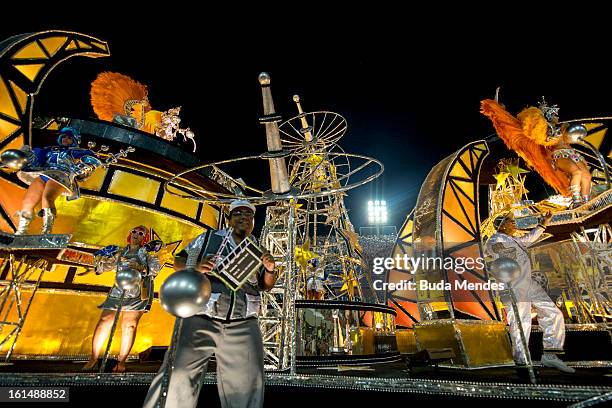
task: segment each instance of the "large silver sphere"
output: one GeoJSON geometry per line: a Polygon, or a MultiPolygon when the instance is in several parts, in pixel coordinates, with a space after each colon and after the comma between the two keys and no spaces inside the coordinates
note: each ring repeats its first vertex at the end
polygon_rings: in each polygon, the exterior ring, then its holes
{"type": "Polygon", "coordinates": [[[588,132],[585,126],[580,124],[575,124],[570,126],[569,126],[566,132],[567,132],[568,137],[571,142],[574,143],[581,141],[583,138],[587,136],[588,132]]]}
{"type": "Polygon", "coordinates": [[[124,267],[120,267],[117,272],[115,280],[118,287],[123,290],[131,290],[136,288],[140,285],[142,278],[140,272],[136,270],[130,268],[124,267]]]}
{"type": "Polygon", "coordinates": [[[160,289],[160,302],[163,308],[168,312],[178,317],[185,318],[189,317],[203,310],[210,297],[211,291],[211,283],[205,275],[192,268],[188,268],[172,274],[165,281],[160,289]]]}
{"type": "Polygon", "coordinates": [[[9,168],[16,170],[20,170],[27,162],[27,155],[23,151],[15,149],[9,149],[5,151],[0,155],[0,162],[9,168]]]}
{"type": "Polygon", "coordinates": [[[504,283],[508,283],[518,278],[520,274],[521,270],[520,266],[515,260],[510,258],[503,257],[495,260],[490,264],[490,270],[494,277],[499,281],[504,283]]]}
{"type": "Polygon", "coordinates": [[[261,85],[269,85],[271,81],[271,79],[270,75],[266,72],[261,72],[263,73],[260,73],[258,78],[261,85]]]}

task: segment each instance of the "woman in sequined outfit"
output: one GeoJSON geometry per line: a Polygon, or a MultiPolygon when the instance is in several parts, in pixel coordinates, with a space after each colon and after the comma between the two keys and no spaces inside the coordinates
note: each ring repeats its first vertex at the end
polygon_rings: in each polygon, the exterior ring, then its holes
{"type": "Polygon", "coordinates": [[[558,169],[565,173],[570,179],[570,189],[572,196],[574,206],[578,206],[583,203],[588,201],[590,197],[591,187],[591,175],[584,158],[574,149],[570,146],[570,142],[566,128],[562,128],[562,135],[558,138],[559,142],[551,148],[551,164],[554,169],[558,169]]]}
{"type": "Polygon", "coordinates": [[[158,257],[147,252],[145,245],[149,240],[149,233],[147,227],[139,226],[131,230],[127,238],[128,245],[122,249],[115,246],[108,246],[96,253],[95,273],[99,274],[124,268],[134,269],[141,273],[143,283],[138,287],[126,291],[123,301],[121,302],[122,290],[115,284],[104,302],[98,307],[103,310],[95,330],[92,342],[92,355],[82,370],[90,370],[95,366],[102,351],[106,345],[117,309],[120,303],[122,307],[121,314],[121,342],[118,365],[114,368],[113,372],[125,372],[125,362],[134,342],[138,323],[143,314],[151,309],[153,298],[153,280],[160,270],[161,266],[158,257]]]}
{"type": "Polygon", "coordinates": [[[3,153],[3,162],[5,154],[21,156],[23,161],[17,173],[19,179],[29,185],[22,202],[21,210],[15,214],[19,217],[15,235],[21,235],[25,234],[33,218],[33,209],[40,204],[42,208],[39,215],[43,218],[42,234],[50,234],[55,220],[55,201],[62,194],[67,195],[69,200],[77,199],[80,195],[78,182],[90,176],[96,168],[103,164],[92,150],[79,148],[81,139],[78,131],[70,127],[64,127],[59,132],[57,139],[57,146],[51,146],[40,148],[26,145],[18,150],[11,149],[3,153]]]}
{"type": "MultiPolygon", "coordinates": [[[[543,179],[559,193],[572,198],[572,207],[577,207],[590,200],[591,176],[584,158],[574,149],[569,144],[575,142],[576,135],[567,124],[559,125],[558,107],[549,105],[544,101],[537,107],[528,107],[524,109],[515,117],[511,114],[496,100],[484,99],[481,103],[481,112],[491,120],[498,134],[508,148],[515,151],[529,166],[537,171],[543,179]]],[[[585,135],[587,129],[583,127],[585,135]]]]}

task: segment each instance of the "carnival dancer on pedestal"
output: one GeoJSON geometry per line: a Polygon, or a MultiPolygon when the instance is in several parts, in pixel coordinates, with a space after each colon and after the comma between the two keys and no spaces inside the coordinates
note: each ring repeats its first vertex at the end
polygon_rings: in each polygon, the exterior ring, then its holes
{"type": "Polygon", "coordinates": [[[34,208],[40,203],[42,208],[40,214],[43,219],[42,234],[51,234],[56,212],[55,201],[61,194],[67,195],[69,200],[78,199],[80,195],[78,182],[83,180],[90,176],[96,168],[103,164],[92,150],[79,148],[81,138],[79,133],[75,128],[65,127],[59,131],[57,142],[58,146],[35,148],[25,145],[18,150],[12,149],[2,152],[2,164],[10,168],[18,169],[17,176],[25,183],[29,185],[24,197],[21,209],[17,214],[19,218],[15,235],[22,235],[26,233],[29,225],[32,221],[34,208]]]}
{"type": "Polygon", "coordinates": [[[112,324],[118,307],[121,306],[121,342],[118,365],[112,371],[119,372],[125,371],[125,362],[134,342],[139,321],[143,314],[150,310],[154,295],[154,279],[161,269],[161,263],[149,244],[150,235],[148,229],[144,226],[137,226],[130,231],[127,238],[128,245],[122,248],[112,245],[104,248],[95,253],[95,274],[100,274],[111,271],[120,271],[124,269],[130,269],[138,271],[142,278],[139,285],[124,292],[115,284],[109,293],[105,301],[98,307],[103,310],[94,333],[92,343],[92,353],[90,359],[82,369],[86,370],[93,369],[101,354],[111,331],[112,324]]]}
{"type": "Polygon", "coordinates": [[[181,119],[179,115],[181,107],[172,108],[164,112],[152,109],[148,97],[148,90],[146,86],[124,74],[113,72],[101,72],[92,83],[90,94],[92,107],[99,119],[110,121],[135,128],[170,141],[175,140],[181,134],[185,143],[188,139],[193,145],[193,152],[196,148],[195,135],[189,128],[180,128],[181,119]]]}
{"type": "Polygon", "coordinates": [[[515,151],[528,165],[536,170],[548,184],[560,193],[566,195],[572,194],[572,207],[579,206],[590,199],[591,187],[591,175],[585,160],[570,144],[579,140],[586,135],[586,128],[581,125],[559,125],[558,106],[548,106],[544,100],[536,107],[528,107],[521,111],[516,118],[508,112],[495,100],[486,99],[481,102],[481,113],[490,118],[499,136],[509,148],[515,151]]]}
{"type": "MultiPolygon", "coordinates": [[[[562,354],[565,338],[565,326],[562,313],[544,290],[531,276],[531,262],[527,247],[536,242],[545,230],[552,217],[550,212],[546,214],[539,225],[521,237],[515,236],[517,229],[512,213],[497,217],[494,222],[497,232],[493,234],[487,242],[484,249],[485,254],[494,258],[507,257],[515,260],[521,268],[517,276],[513,276],[510,282],[514,294],[519,315],[518,317],[528,344],[531,327],[531,310],[532,306],[537,310],[538,322],[543,332],[543,340],[544,352],[542,356],[542,364],[546,367],[552,367],[568,373],[574,373],[574,369],[567,366],[557,355],[562,354]]],[[[518,365],[522,365],[526,363],[524,350],[516,317],[513,310],[510,295],[502,293],[502,302],[506,311],[513,347],[514,358],[518,365]]]]}

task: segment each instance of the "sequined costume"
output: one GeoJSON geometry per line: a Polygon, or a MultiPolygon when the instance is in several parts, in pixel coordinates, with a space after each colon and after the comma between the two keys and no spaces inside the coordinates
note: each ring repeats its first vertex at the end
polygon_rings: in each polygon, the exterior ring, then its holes
{"type": "MultiPolygon", "coordinates": [[[[541,286],[531,278],[531,260],[527,248],[539,238],[544,231],[544,227],[538,226],[522,237],[515,237],[499,232],[492,235],[485,245],[485,253],[493,258],[506,257],[514,259],[520,266],[520,273],[511,282],[516,299],[519,316],[525,336],[528,342],[531,331],[531,311],[532,305],[537,311],[539,324],[543,331],[543,344],[545,352],[558,354],[562,353],[565,339],[565,327],[563,315],[541,286]]],[[[513,347],[515,362],[524,363],[524,350],[516,320],[509,296],[502,296],[502,302],[506,311],[513,347]]]]}
{"type": "Polygon", "coordinates": [[[78,181],[82,181],[92,174],[94,169],[102,164],[102,163],[94,152],[88,149],[83,149],[79,148],[76,143],[69,147],[57,146],[39,148],[31,148],[27,144],[20,149],[28,156],[28,163],[17,173],[17,177],[25,183],[29,185],[34,180],[39,177],[46,181],[50,179],[61,185],[65,190],[64,195],[68,195],[67,200],[79,199],[80,195],[78,181]]]}
{"type": "MultiPolygon", "coordinates": [[[[80,193],[78,182],[86,179],[93,173],[95,169],[103,164],[93,151],[79,148],[80,134],[75,128],[65,127],[59,131],[57,146],[39,147],[32,148],[27,144],[18,149],[9,149],[3,152],[0,158],[2,164],[17,171],[17,177],[29,186],[24,197],[21,210],[16,213],[19,219],[15,234],[22,235],[26,233],[33,217],[33,209],[37,203],[41,201],[43,192],[39,193],[40,184],[35,189],[33,184],[35,180],[42,180],[44,191],[53,191],[54,201],[58,194],[66,195],[68,200],[79,199],[80,193]],[[71,140],[69,145],[63,143],[67,140],[71,140]],[[55,183],[47,184],[50,179],[55,183]]],[[[43,220],[42,234],[51,234],[55,218],[55,210],[54,203],[47,203],[43,201],[41,213],[43,220]]]]}
{"type": "MultiPolygon", "coordinates": [[[[126,291],[122,305],[122,310],[127,311],[146,311],[150,310],[153,300],[154,294],[154,279],[161,269],[161,265],[158,257],[147,252],[146,247],[141,247],[135,252],[129,252],[130,248],[129,245],[120,250],[117,246],[109,246],[98,252],[96,256],[95,273],[99,274],[110,271],[116,271],[122,268],[128,268],[129,260],[134,260],[143,267],[143,271],[140,272],[143,277],[140,286],[126,291]]],[[[107,310],[117,310],[122,293],[121,289],[115,284],[110,291],[105,301],[97,307],[107,310]]]]}
{"type": "Polygon", "coordinates": [[[576,163],[582,162],[586,162],[583,156],[574,149],[570,147],[559,147],[554,149],[552,153],[552,157],[551,164],[554,169],[556,169],[556,164],[557,160],[562,159],[569,159],[576,163]]]}

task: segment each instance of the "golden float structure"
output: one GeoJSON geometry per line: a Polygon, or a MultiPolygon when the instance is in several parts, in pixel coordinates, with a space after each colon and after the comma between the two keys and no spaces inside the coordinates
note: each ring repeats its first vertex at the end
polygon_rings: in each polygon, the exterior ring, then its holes
{"type": "MultiPolygon", "coordinates": [[[[90,354],[91,340],[100,311],[96,306],[102,302],[114,281],[114,274],[95,275],[92,270],[93,252],[103,246],[123,243],[130,227],[143,224],[167,245],[162,250],[166,263],[155,282],[156,292],[171,271],[172,255],[205,230],[217,228],[222,213],[217,207],[184,199],[162,188],[163,180],[200,163],[197,157],[162,139],[135,129],[95,119],[71,119],[48,123],[41,129],[32,128],[34,99],[53,68],[72,57],[81,56],[96,58],[110,56],[109,48],[105,41],[83,34],[54,30],[15,36],[0,44],[0,151],[25,145],[42,146],[55,145],[54,128],[67,125],[81,131],[83,145],[107,146],[98,152],[103,158],[107,149],[135,150],[109,166],[98,168],[81,186],[81,199],[67,202],[63,196],[57,200],[57,220],[50,243],[39,236],[28,236],[18,239],[11,235],[15,230],[12,214],[19,210],[27,186],[6,169],[0,170],[0,230],[4,232],[0,248],[0,354],[7,358],[80,358],[90,354]]],[[[135,355],[154,345],[169,344],[174,317],[162,310],[156,297],[150,312],[143,316],[131,355],[135,355]]],[[[207,173],[195,173],[181,180],[183,192],[198,195],[192,188],[229,193],[240,188],[231,179],[213,169],[207,173]]],[[[120,337],[116,335],[110,353],[118,352],[120,337]]],[[[41,221],[34,219],[29,231],[40,230],[41,221]]]]}
{"type": "MultiPolygon", "coordinates": [[[[499,206],[504,207],[510,199],[518,228],[529,229],[537,226],[540,214],[552,209],[553,217],[545,235],[549,239],[532,251],[532,257],[547,251],[561,252],[565,260],[558,257],[552,262],[557,266],[548,269],[536,262],[540,275],[549,275],[558,282],[563,281],[562,308],[573,325],[567,325],[568,330],[597,330],[607,332],[606,324],[612,319],[612,268],[610,222],[612,215],[612,192],[610,185],[612,150],[612,136],[607,135],[612,118],[578,119],[588,130],[588,134],[580,144],[575,146],[587,160],[598,195],[577,209],[569,209],[546,200],[537,203],[525,199],[524,176],[516,174],[500,185],[496,185],[495,173],[499,171],[500,162],[510,157],[510,153],[496,136],[469,143],[434,166],[423,183],[414,209],[408,214],[398,234],[391,256],[418,256],[429,251],[441,257],[483,257],[482,243],[491,233],[491,221],[498,214],[499,206]],[[582,293],[575,293],[579,280],[586,289],[582,293]],[[489,208],[481,208],[487,202],[489,208]]],[[[406,328],[397,330],[398,345],[404,353],[430,348],[452,348],[455,355],[454,364],[466,367],[477,367],[513,364],[506,328],[498,301],[491,290],[412,290],[404,288],[386,291],[386,302],[397,310],[397,324],[406,328]]],[[[487,269],[469,268],[462,275],[450,270],[433,271],[420,269],[414,272],[396,265],[386,276],[387,283],[416,282],[421,280],[450,282],[454,289],[456,282],[484,283],[490,279],[487,269]]]]}

